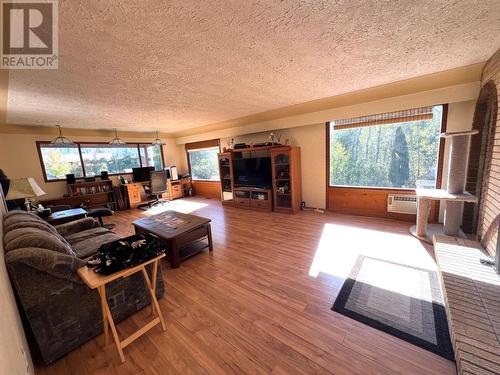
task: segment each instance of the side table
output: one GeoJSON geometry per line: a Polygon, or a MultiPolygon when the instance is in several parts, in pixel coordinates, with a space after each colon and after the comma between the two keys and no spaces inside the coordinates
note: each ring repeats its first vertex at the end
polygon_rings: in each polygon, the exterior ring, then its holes
{"type": "Polygon", "coordinates": [[[113,338],[122,363],[125,361],[123,349],[135,340],[160,323],[164,332],[166,329],[165,323],[155,294],[157,272],[159,260],[166,256],[163,254],[138,265],[106,276],[96,273],[92,268],[86,267],[79,268],[77,272],[80,277],[90,289],[97,289],[100,295],[102,310],[102,314],[104,329],[104,338],[105,344],[109,344],[109,337],[108,328],[111,328],[113,338]],[[157,317],[142,327],[125,339],[120,340],[107,302],[106,293],[106,284],[118,279],[126,277],[138,272],[142,272],[145,282],[151,298],[151,314],[157,313],[157,317]],[[152,270],[151,281],[148,275],[145,267],[150,264],[152,265],[152,270]]]}
{"type": "Polygon", "coordinates": [[[53,225],[58,225],[66,223],[87,217],[87,211],[81,208],[75,208],[73,209],[64,210],[55,212],[46,218],[46,221],[53,225]]]}

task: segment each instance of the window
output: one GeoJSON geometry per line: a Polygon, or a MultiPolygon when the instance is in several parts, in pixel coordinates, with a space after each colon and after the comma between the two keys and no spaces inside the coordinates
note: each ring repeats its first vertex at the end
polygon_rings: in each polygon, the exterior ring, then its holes
{"type": "Polygon", "coordinates": [[[83,177],[83,173],[81,161],[79,153],[78,146],[61,148],[47,147],[40,147],[40,153],[45,172],[46,180],[53,180],[64,179],[67,174],[73,174],[77,177],[83,177]]]}
{"type": "Polygon", "coordinates": [[[140,152],[141,164],[144,166],[154,166],[157,171],[163,168],[163,164],[162,151],[161,146],[157,145],[140,145],[140,152]]]}
{"type": "Polygon", "coordinates": [[[331,122],[329,143],[330,159],[329,182],[330,186],[375,187],[392,188],[435,188],[436,184],[443,106],[436,106],[405,111],[389,113],[331,122]]]}
{"type": "Polygon", "coordinates": [[[78,143],[74,146],[62,148],[58,147],[51,147],[49,143],[43,142],[37,142],[44,172],[46,181],[54,181],[65,179],[67,174],[75,174],[75,178],[90,177],[97,176],[103,171],[108,171],[109,175],[118,174],[132,173],[132,168],[144,166],[154,166],[157,171],[163,168],[163,159],[161,146],[148,144],[127,144],[123,146],[111,146],[106,143],[101,144],[97,143],[78,143]]]}
{"type": "Polygon", "coordinates": [[[220,180],[219,177],[218,158],[219,146],[201,149],[191,149],[187,150],[191,176],[193,180],[218,181],[220,180]]]}
{"type": "Polygon", "coordinates": [[[128,173],[132,173],[132,168],[140,166],[139,155],[137,145],[128,145],[121,147],[101,145],[92,145],[82,144],[80,148],[86,176],[95,176],[106,170],[111,174],[128,173]]]}

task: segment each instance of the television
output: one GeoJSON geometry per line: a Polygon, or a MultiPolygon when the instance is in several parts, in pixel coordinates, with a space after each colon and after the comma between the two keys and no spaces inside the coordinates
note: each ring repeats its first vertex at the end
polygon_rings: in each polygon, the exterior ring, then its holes
{"type": "Polygon", "coordinates": [[[132,168],[133,178],[134,182],[140,182],[149,181],[150,179],[150,173],[154,171],[156,169],[153,167],[139,167],[137,168],[132,168]]]}
{"type": "Polygon", "coordinates": [[[247,187],[270,188],[272,185],[272,178],[271,157],[261,157],[259,158],[248,158],[234,159],[233,162],[234,186],[238,187],[247,187]]]}

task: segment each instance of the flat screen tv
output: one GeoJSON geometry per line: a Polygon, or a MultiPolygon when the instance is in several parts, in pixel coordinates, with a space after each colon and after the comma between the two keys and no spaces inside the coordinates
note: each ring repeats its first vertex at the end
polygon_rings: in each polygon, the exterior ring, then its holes
{"type": "Polygon", "coordinates": [[[247,187],[270,188],[272,185],[272,180],[271,157],[262,157],[260,158],[251,158],[233,159],[233,165],[234,183],[236,187],[247,187]]]}
{"type": "Polygon", "coordinates": [[[133,176],[133,180],[136,182],[140,182],[149,181],[150,179],[150,173],[156,169],[153,167],[139,167],[137,168],[132,168],[133,176]]]}

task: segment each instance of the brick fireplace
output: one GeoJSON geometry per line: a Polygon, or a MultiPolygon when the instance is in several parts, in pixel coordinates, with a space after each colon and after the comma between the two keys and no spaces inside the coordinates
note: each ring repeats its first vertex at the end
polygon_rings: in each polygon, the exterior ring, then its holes
{"type": "MultiPolygon", "coordinates": [[[[500,95],[500,49],[487,61],[482,75],[481,84],[482,90],[479,98],[474,117],[474,129],[480,126],[485,117],[485,100],[490,100],[490,127],[484,126],[481,131],[489,133],[477,138],[476,144],[471,144],[471,153],[468,159],[473,162],[484,157],[483,170],[478,172],[482,174],[478,179],[480,201],[477,213],[477,235],[482,245],[490,254],[494,255],[497,247],[498,229],[498,222],[500,218],[500,121],[498,105],[498,99],[500,95]]],[[[469,170],[473,172],[474,165],[469,163],[469,170]]],[[[471,175],[469,173],[468,180],[469,185],[471,175]]],[[[465,217],[467,217],[467,211],[464,211],[465,217]]]]}

